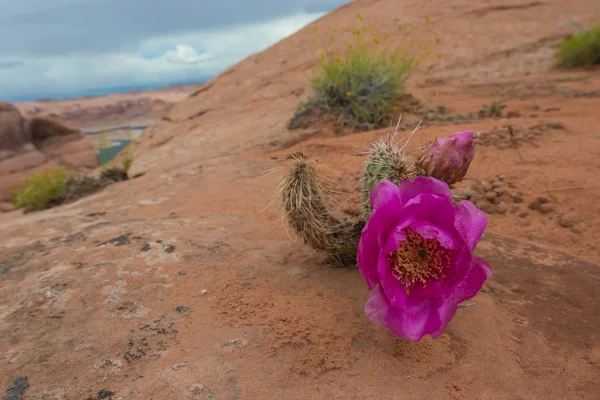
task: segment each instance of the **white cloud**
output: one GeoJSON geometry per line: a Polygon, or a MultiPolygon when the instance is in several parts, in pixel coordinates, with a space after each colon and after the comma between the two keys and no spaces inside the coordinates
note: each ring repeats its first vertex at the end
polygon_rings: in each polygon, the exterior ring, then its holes
{"type": "Polygon", "coordinates": [[[191,31],[186,33],[159,37],[152,37],[139,43],[136,51],[123,53],[87,54],[75,54],[63,56],[50,56],[42,58],[21,57],[16,53],[7,58],[0,57],[0,65],[8,63],[16,66],[11,68],[0,68],[0,99],[11,101],[19,99],[83,94],[87,91],[100,88],[164,85],[178,82],[202,80],[214,75],[251,54],[260,51],[295,32],[304,26],[321,17],[324,13],[302,13],[259,24],[244,25],[223,29],[191,31]],[[155,57],[147,57],[152,53],[155,57]],[[16,65],[20,61],[24,65],[16,65]]]}
{"type": "Polygon", "coordinates": [[[163,55],[168,60],[175,63],[194,64],[204,61],[211,60],[209,59],[213,57],[208,53],[199,54],[193,47],[186,44],[178,44],[175,50],[168,51],[163,55]]]}

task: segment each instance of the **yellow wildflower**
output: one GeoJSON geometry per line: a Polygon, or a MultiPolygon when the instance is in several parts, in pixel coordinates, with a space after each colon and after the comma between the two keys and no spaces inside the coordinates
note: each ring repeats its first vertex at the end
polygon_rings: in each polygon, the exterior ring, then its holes
{"type": "Polygon", "coordinates": [[[351,97],[352,96],[352,92],[347,92],[346,95],[347,97],[351,97]]]}
{"type": "Polygon", "coordinates": [[[378,36],[374,36],[373,39],[374,43],[379,44],[380,42],[380,40],[378,36]]]}

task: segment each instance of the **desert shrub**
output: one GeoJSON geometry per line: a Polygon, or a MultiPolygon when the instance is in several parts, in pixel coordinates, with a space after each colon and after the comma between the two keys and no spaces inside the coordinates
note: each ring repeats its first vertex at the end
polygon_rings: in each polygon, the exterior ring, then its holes
{"type": "Polygon", "coordinates": [[[66,202],[70,202],[93,193],[111,184],[128,179],[128,171],[133,159],[128,153],[121,166],[115,166],[103,169],[98,178],[69,172],[62,167],[56,167],[40,173],[31,175],[26,181],[23,187],[15,191],[12,198],[13,206],[17,209],[22,209],[27,212],[46,209],[66,202]]]}
{"type": "Polygon", "coordinates": [[[314,104],[336,114],[344,124],[360,129],[371,129],[385,125],[389,113],[393,110],[396,103],[404,93],[404,83],[417,62],[416,58],[399,52],[390,54],[385,51],[379,51],[374,54],[370,52],[366,45],[360,43],[349,50],[345,57],[325,57],[320,60],[321,72],[312,79],[311,83],[314,94],[312,100],[314,104]]]}
{"type": "Polygon", "coordinates": [[[564,39],[558,49],[557,56],[559,66],[566,67],[579,67],[600,64],[600,22],[588,29],[564,39]]]}
{"type": "MultiPolygon", "coordinates": [[[[332,122],[335,130],[339,132],[344,127],[349,127],[353,132],[374,129],[385,126],[390,122],[392,110],[399,109],[399,100],[406,94],[405,85],[406,81],[421,61],[421,56],[425,57],[431,54],[433,44],[440,40],[434,29],[427,43],[420,38],[405,37],[410,35],[424,36],[425,32],[415,32],[415,26],[404,27],[398,23],[398,32],[392,34],[401,36],[401,44],[389,50],[386,40],[390,37],[389,33],[379,32],[379,28],[363,27],[361,15],[356,15],[359,23],[357,28],[342,28],[345,33],[352,34],[353,39],[341,50],[330,45],[323,46],[319,37],[315,40],[320,49],[320,58],[315,75],[311,79],[312,94],[309,99],[301,103],[288,125],[289,129],[305,128],[313,124],[319,119],[332,122]]],[[[330,44],[338,29],[334,27],[329,35],[330,44]]],[[[426,16],[424,28],[429,29],[429,18],[426,16]]],[[[312,28],[317,33],[317,26],[312,28]]]]}
{"type": "Polygon", "coordinates": [[[18,209],[21,208],[27,211],[39,210],[48,208],[59,201],[71,176],[63,167],[56,167],[47,171],[31,175],[26,181],[24,186],[19,190],[15,191],[12,200],[14,207],[18,209]]]}

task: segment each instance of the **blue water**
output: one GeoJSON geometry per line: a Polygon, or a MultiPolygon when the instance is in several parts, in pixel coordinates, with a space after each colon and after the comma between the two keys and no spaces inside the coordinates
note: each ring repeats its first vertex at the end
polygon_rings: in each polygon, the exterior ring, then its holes
{"type": "Polygon", "coordinates": [[[109,162],[117,156],[131,141],[126,139],[113,139],[112,142],[118,142],[119,144],[113,147],[100,149],[98,153],[99,161],[101,165],[105,164],[109,162]]]}
{"type": "MultiPolygon", "coordinates": [[[[111,139],[111,142],[118,143],[118,144],[112,147],[99,149],[98,154],[99,161],[101,165],[108,163],[116,157],[131,141],[130,139],[111,139]]],[[[90,135],[98,135],[104,133],[109,133],[114,131],[127,130],[144,130],[150,125],[136,125],[134,126],[121,126],[95,131],[84,131],[85,134],[90,135]]]]}

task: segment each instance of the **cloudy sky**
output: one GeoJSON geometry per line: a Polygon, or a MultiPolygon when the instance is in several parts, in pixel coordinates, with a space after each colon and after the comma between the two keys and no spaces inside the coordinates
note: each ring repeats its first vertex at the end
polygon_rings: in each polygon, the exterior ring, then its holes
{"type": "Polygon", "coordinates": [[[47,97],[60,98],[91,94],[98,94],[125,89],[159,87],[171,84],[203,81],[251,54],[264,49],[348,1],[342,0],[195,0],[0,0],[0,100],[13,102],[47,97]]]}

